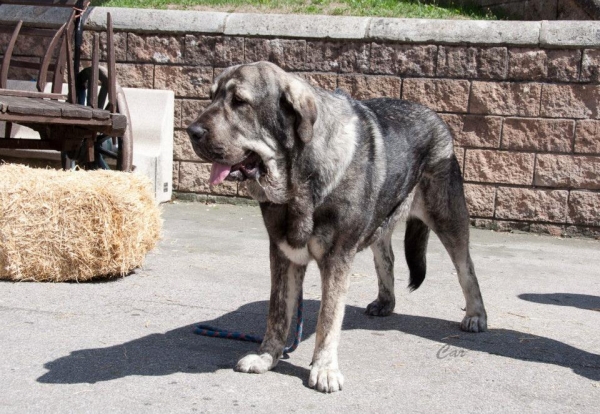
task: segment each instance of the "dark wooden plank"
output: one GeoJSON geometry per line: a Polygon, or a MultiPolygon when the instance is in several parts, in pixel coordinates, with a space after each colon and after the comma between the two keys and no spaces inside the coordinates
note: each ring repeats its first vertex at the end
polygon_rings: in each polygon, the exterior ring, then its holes
{"type": "Polygon", "coordinates": [[[109,105],[107,109],[112,113],[117,112],[116,69],[115,50],[114,35],[113,30],[112,17],[110,13],[107,13],[107,49],[108,79],[108,89],[109,105]]]}
{"type": "Polygon", "coordinates": [[[48,93],[29,91],[16,90],[8,89],[0,89],[0,96],[14,96],[18,97],[39,98],[46,98],[53,99],[62,100],[68,97],[62,94],[48,93]]]}
{"type": "Polygon", "coordinates": [[[60,110],[62,117],[71,118],[92,119],[92,109],[81,105],[55,101],[43,100],[41,105],[51,106],[60,110]]]}
{"type": "Polygon", "coordinates": [[[29,115],[14,114],[6,112],[8,113],[0,113],[0,121],[7,121],[22,124],[39,124],[37,123],[48,125],[68,125],[81,127],[91,131],[101,132],[110,135],[122,136],[124,134],[126,127],[126,119],[117,119],[114,125],[112,119],[103,120],[93,119],[81,119],[57,117],[29,115]]]}
{"type": "Polygon", "coordinates": [[[101,120],[109,119],[111,115],[109,111],[101,109],[93,109],[93,115],[92,113],[93,118],[98,119],[103,119],[101,120]]]}
{"type": "Polygon", "coordinates": [[[5,132],[4,137],[6,138],[10,138],[12,133],[12,129],[13,123],[11,122],[5,122],[5,132]]]}
{"type": "MultiPolygon", "coordinates": [[[[95,109],[82,105],[68,103],[55,100],[39,99],[39,97],[29,98],[31,97],[20,97],[4,96],[0,95],[0,103],[3,108],[7,108],[9,113],[14,113],[25,114],[28,110],[33,114],[42,114],[41,112],[49,116],[60,116],[66,118],[96,119],[101,121],[110,119],[111,114],[108,110],[95,109]],[[39,107],[40,111],[30,108],[35,108],[39,107]]],[[[0,90],[1,93],[5,90],[0,90]]]]}
{"type": "Polygon", "coordinates": [[[65,32],[65,36],[62,37],[61,43],[59,47],[59,55],[56,61],[55,68],[53,72],[52,89],[52,93],[61,93],[62,91],[66,59],[66,48],[67,44],[66,39],[66,30],[65,32]]]}
{"type": "Polygon", "coordinates": [[[0,148],[7,149],[25,149],[48,150],[61,150],[61,145],[60,141],[45,140],[33,139],[18,139],[12,138],[10,139],[0,139],[0,148]]]}
{"type": "Polygon", "coordinates": [[[98,71],[99,63],[99,34],[96,32],[94,32],[93,37],[92,61],[91,74],[91,79],[89,79],[88,90],[88,105],[95,109],[99,108],[98,107],[98,79],[99,75],[98,71]]]}
{"type": "Polygon", "coordinates": [[[19,21],[16,26],[14,30],[10,40],[5,50],[2,63],[0,67],[0,88],[6,88],[7,83],[7,79],[9,67],[11,61],[12,55],[17,38],[23,22],[19,21]]]}
{"type": "Polygon", "coordinates": [[[76,105],[71,105],[67,107],[62,107],[61,112],[63,117],[67,117],[85,119],[93,119],[93,111],[86,107],[74,104],[76,105]]]}
{"type": "Polygon", "coordinates": [[[61,112],[60,108],[52,107],[44,104],[44,100],[31,98],[6,96],[2,96],[0,99],[7,107],[7,113],[23,115],[39,115],[55,117],[61,117],[61,112]]]}
{"type": "MultiPolygon", "coordinates": [[[[112,113],[111,116],[112,125],[114,129],[115,130],[122,131],[124,132],[127,126],[128,121],[126,116],[121,114],[116,114],[112,113]]],[[[118,134],[113,134],[116,135],[120,135],[118,134]]]]}
{"type": "Polygon", "coordinates": [[[55,49],[59,41],[65,30],[67,23],[64,23],[61,27],[56,33],[54,37],[53,37],[43,58],[38,77],[37,86],[39,92],[43,91],[45,87],[46,83],[47,73],[49,64],[52,57],[55,49]]]}
{"type": "Polygon", "coordinates": [[[68,90],[68,102],[75,104],[76,102],[75,73],[73,58],[72,44],[73,34],[75,30],[75,26],[74,21],[72,25],[71,25],[69,33],[67,33],[67,68],[68,90]]]}

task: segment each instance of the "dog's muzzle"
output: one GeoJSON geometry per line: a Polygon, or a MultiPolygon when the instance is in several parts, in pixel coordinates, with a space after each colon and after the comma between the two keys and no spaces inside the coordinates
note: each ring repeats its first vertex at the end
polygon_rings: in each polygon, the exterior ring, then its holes
{"type": "Polygon", "coordinates": [[[205,139],[206,136],[208,132],[208,130],[201,125],[199,124],[193,123],[187,128],[187,132],[190,138],[193,143],[198,144],[205,139]]]}

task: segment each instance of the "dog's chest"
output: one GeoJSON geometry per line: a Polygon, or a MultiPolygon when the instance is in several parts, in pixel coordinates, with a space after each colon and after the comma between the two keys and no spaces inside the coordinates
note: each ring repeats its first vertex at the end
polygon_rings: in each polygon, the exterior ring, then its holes
{"type": "Polygon", "coordinates": [[[287,241],[283,240],[277,243],[278,246],[282,253],[292,262],[298,265],[306,265],[313,259],[320,261],[326,250],[318,238],[313,236],[309,240],[308,244],[301,248],[295,248],[289,245],[287,241]]]}

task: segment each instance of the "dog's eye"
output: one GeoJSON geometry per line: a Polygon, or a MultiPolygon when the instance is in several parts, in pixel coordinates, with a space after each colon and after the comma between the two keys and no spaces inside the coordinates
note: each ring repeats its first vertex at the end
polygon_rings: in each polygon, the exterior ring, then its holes
{"type": "Polygon", "coordinates": [[[239,106],[247,103],[245,100],[236,94],[235,93],[232,97],[232,104],[235,106],[239,106]]]}

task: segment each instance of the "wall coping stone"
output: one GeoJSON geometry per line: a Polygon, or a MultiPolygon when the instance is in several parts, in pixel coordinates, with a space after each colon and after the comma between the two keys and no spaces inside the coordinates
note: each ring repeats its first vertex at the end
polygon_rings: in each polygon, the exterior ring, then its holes
{"type": "MultiPolygon", "coordinates": [[[[85,17],[85,28],[95,30],[106,28],[106,12],[112,12],[114,29],[124,31],[162,33],[200,33],[242,36],[363,40],[368,41],[394,41],[407,43],[464,44],[493,45],[538,46],[549,48],[568,48],[583,47],[600,48],[600,21],[543,21],[539,22],[519,21],[446,20],[438,19],[410,19],[340,16],[231,13],[176,10],[136,9],[101,7],[89,7],[85,17]]],[[[0,5],[0,24],[10,24],[22,19],[26,24],[53,27],[63,22],[69,9],[58,10],[31,6],[0,5]]]]}

